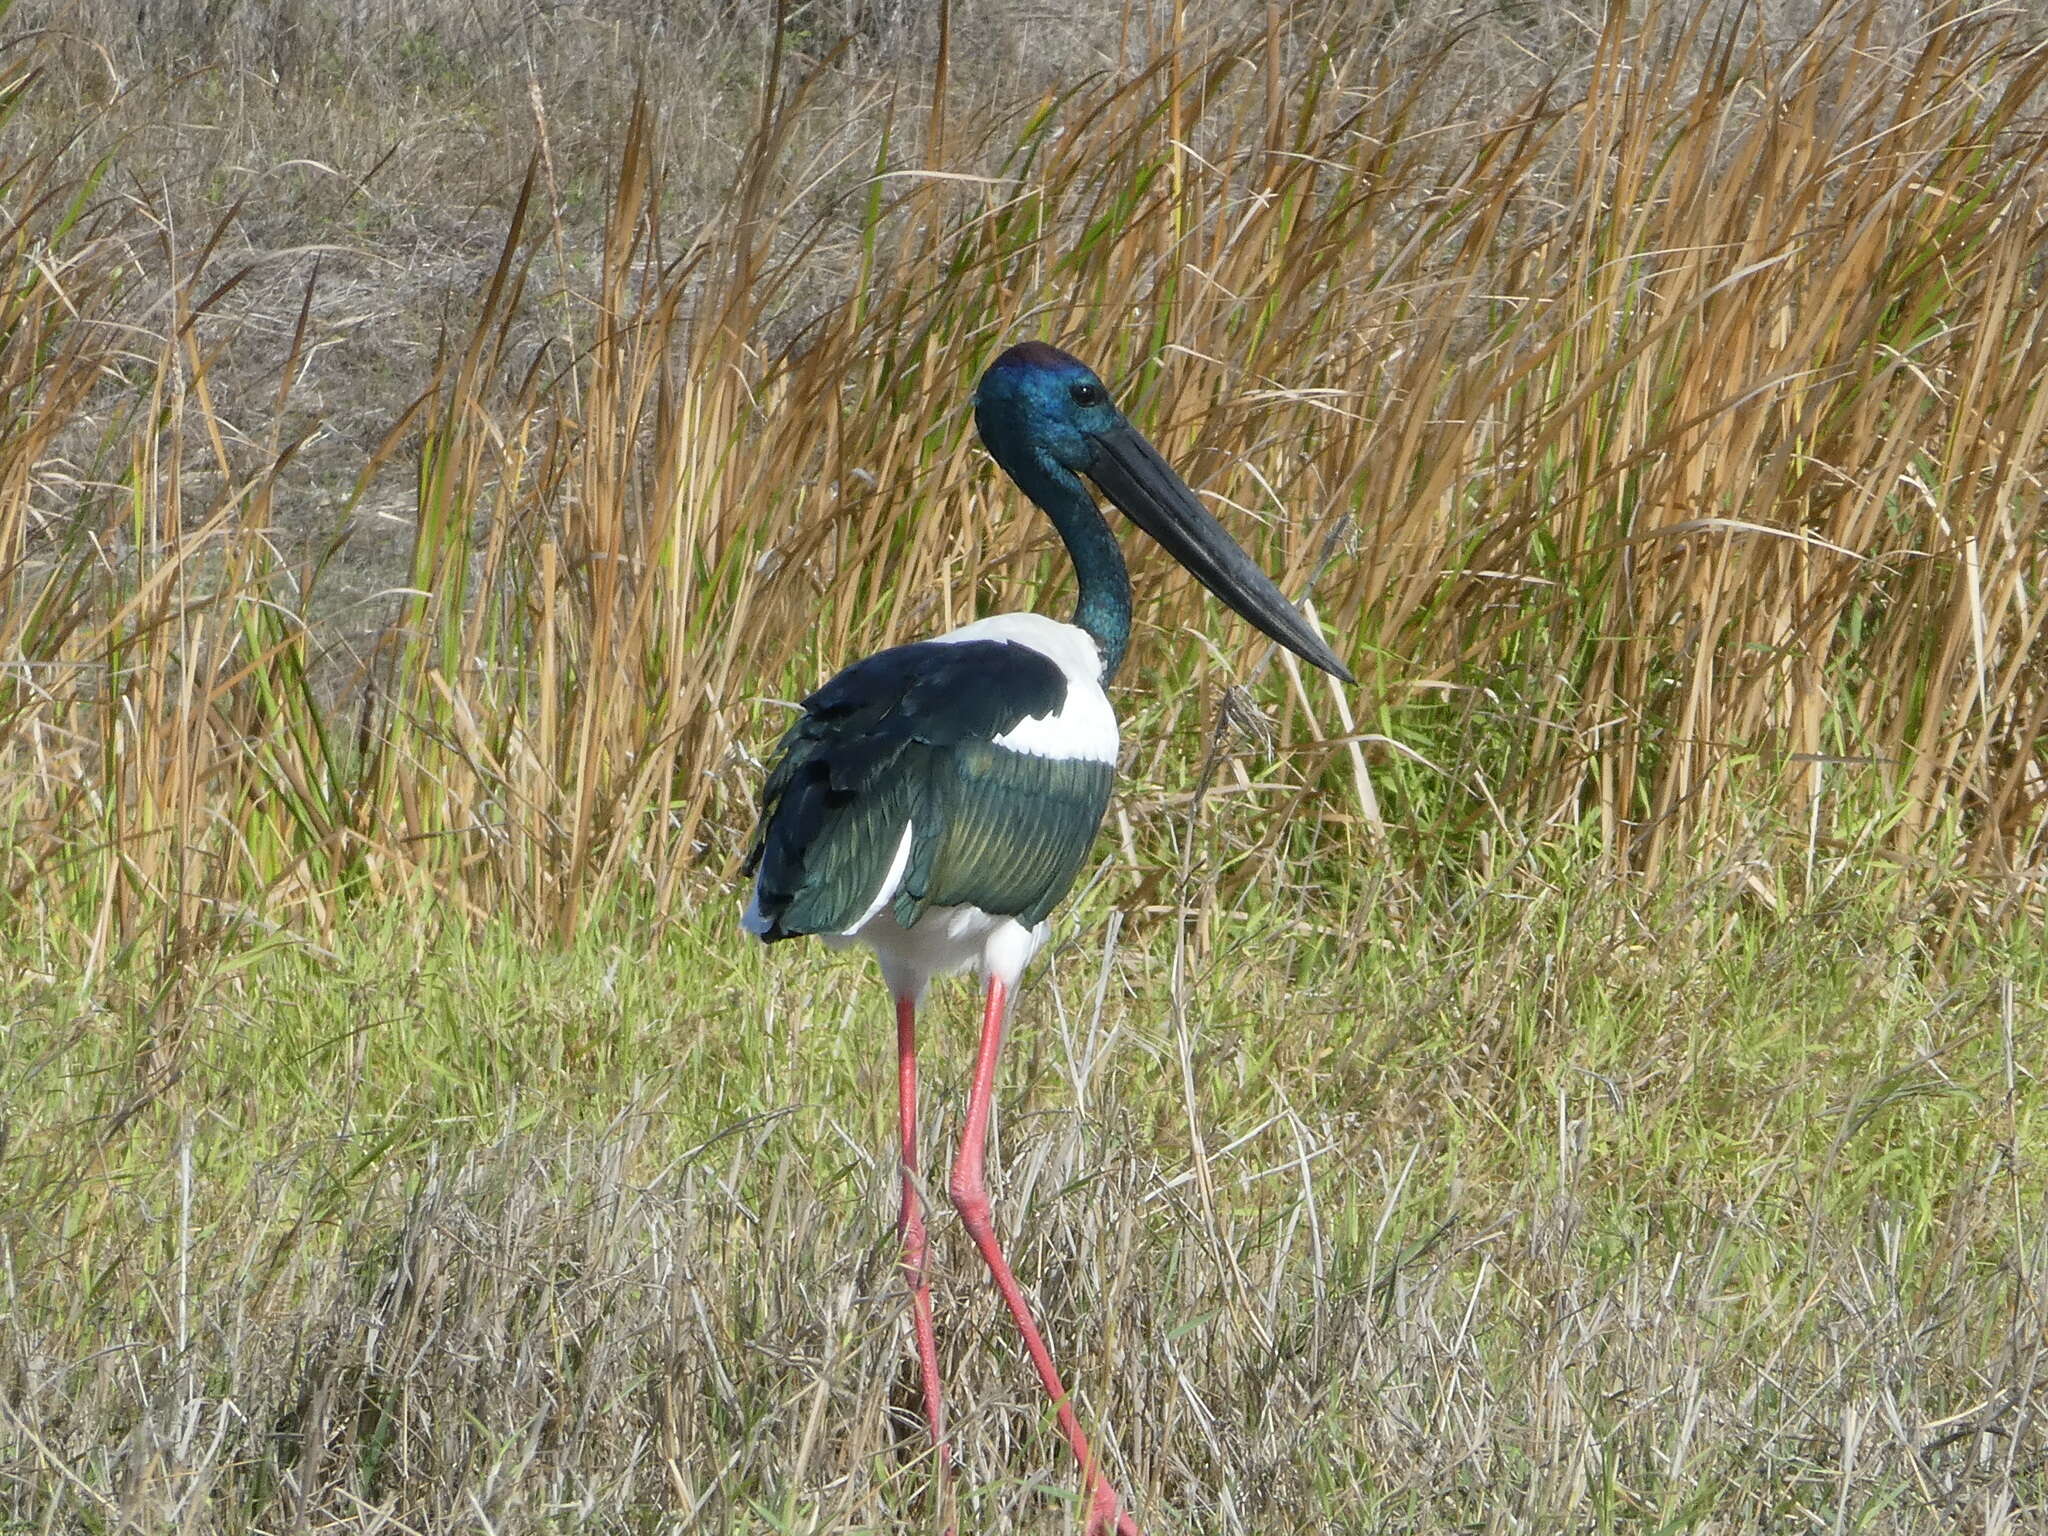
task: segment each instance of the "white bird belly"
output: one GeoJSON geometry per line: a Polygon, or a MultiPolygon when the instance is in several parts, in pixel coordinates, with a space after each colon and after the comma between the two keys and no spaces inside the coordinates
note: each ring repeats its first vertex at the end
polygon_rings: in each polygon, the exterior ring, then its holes
{"type": "Polygon", "coordinates": [[[834,949],[865,943],[876,955],[892,994],[920,997],[931,979],[974,967],[1013,990],[1026,966],[1051,935],[1048,921],[1028,928],[1013,918],[987,912],[976,906],[936,906],[926,908],[909,928],[903,927],[889,910],[881,910],[856,929],[843,934],[819,935],[834,949]]]}

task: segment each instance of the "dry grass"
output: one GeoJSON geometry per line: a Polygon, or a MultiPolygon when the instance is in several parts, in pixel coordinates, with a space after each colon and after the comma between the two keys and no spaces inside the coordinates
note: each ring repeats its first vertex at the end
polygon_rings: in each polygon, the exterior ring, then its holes
{"type": "MultiPolygon", "coordinates": [[[[1026,112],[963,109],[899,171],[888,109],[827,142],[806,136],[831,68],[778,52],[726,207],[679,235],[659,115],[642,108],[617,125],[601,229],[587,241],[561,215],[559,160],[536,159],[465,314],[353,469],[355,511],[402,506],[412,557],[351,677],[325,661],[320,563],[279,557],[277,490],[320,429],[294,402],[332,332],[310,273],[259,426],[221,414],[212,387],[238,338],[213,323],[244,273],[217,260],[236,219],[141,234],[143,208],[40,135],[12,163],[14,362],[10,398],[40,402],[8,438],[1,504],[16,682],[4,723],[16,891],[60,868],[97,891],[99,947],[166,913],[230,903],[330,931],[358,891],[416,890],[561,934],[621,892],[663,908],[725,869],[752,789],[761,692],[798,691],[844,655],[1045,593],[1057,565],[970,444],[965,383],[1002,342],[1035,331],[1083,348],[1290,583],[1315,579],[1320,613],[1371,679],[1361,697],[1291,690],[1243,754],[1228,740],[1217,769],[1289,828],[1288,858],[1352,858],[1390,832],[1419,872],[1445,851],[1513,863],[1537,842],[1588,838],[1614,866],[1655,870],[1741,840],[1803,884],[1821,863],[1899,858],[1931,879],[1964,872],[1997,904],[2035,863],[2040,796],[2039,517],[2044,358],[2037,316],[2040,59],[2000,17],[1958,13],[1893,46],[1853,7],[1790,47],[1674,17],[1611,23],[1559,83],[1519,101],[1458,99],[1451,42],[1293,17],[1219,40],[1164,38],[1153,63],[1092,78],[1026,112]],[[790,219],[833,176],[849,189],[822,223],[790,219]],[[93,856],[74,846],[83,796],[103,823],[93,856]]],[[[1210,718],[1218,654],[1141,639],[1139,695],[1140,785],[1172,784],[1210,718]]],[[[1170,635],[1218,622],[1200,595],[1141,558],[1145,617],[1170,635]]]]}
{"type": "MultiPolygon", "coordinates": [[[[135,37],[91,4],[38,32],[23,0],[0,55],[0,906],[0,1519],[24,1530],[903,1530],[930,1507],[892,1290],[880,1013],[838,966],[741,947],[727,884],[779,707],[848,657],[1001,607],[1061,605],[1056,547],[971,444],[966,392],[994,351],[1025,334],[1073,345],[1331,631],[1364,688],[1239,665],[1244,633],[1144,552],[1124,794],[1011,1063],[999,1218],[1149,1530],[2021,1531],[2042,1518],[2041,958],[2044,62],[2021,18],[1943,6],[1458,15],[1259,6],[1196,28],[1146,11],[1030,33],[1004,5],[958,5],[946,39],[891,10],[550,15],[425,7],[386,31],[289,5],[236,11],[208,42],[170,10],[135,37]],[[518,24],[522,57],[486,67],[471,35],[518,24]]],[[[1071,1481],[962,1248],[944,1284],[969,1529],[1055,1528],[1071,1481]]]]}
{"type": "MultiPolygon", "coordinates": [[[[1672,901],[1588,888],[1468,895],[1420,924],[1322,898],[1246,926],[1175,993],[1172,945],[1085,941],[1031,991],[1001,1101],[998,1212],[1085,1406],[1150,1531],[2028,1531],[2048,1509],[2041,1412],[2043,1285],[2040,951],[1985,947],[1932,982],[1926,941],[1879,912],[1841,910],[1790,926],[1710,884],[1672,901]],[[1308,947],[1290,930],[1334,915],[1348,936],[1308,947]]],[[[0,1069],[12,1133],[0,1337],[0,1513],[20,1530],[887,1531],[936,1528],[894,1262],[889,1073],[881,1006],[823,954],[762,965],[714,911],[644,958],[587,940],[547,961],[493,934],[425,940],[398,921],[369,925],[328,958],[288,945],[208,973],[185,1001],[185,1072],[140,1103],[132,1053],[156,1020],[154,997],[81,994],[74,975],[9,979],[6,1000],[26,1050],[0,1069]]],[[[938,1225],[942,1345],[955,1413],[965,1530],[1075,1530],[1072,1472],[970,1249],[950,1220],[938,1225]]],[[[969,1030],[929,1030],[936,1141],[957,1116],[969,1030]]]]}

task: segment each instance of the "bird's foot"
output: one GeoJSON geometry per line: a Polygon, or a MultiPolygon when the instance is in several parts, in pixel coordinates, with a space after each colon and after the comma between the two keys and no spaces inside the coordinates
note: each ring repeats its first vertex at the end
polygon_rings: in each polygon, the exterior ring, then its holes
{"type": "Polygon", "coordinates": [[[1106,1480],[1098,1480],[1095,1485],[1085,1536],[1140,1536],[1133,1518],[1122,1509],[1116,1495],[1106,1480]]]}

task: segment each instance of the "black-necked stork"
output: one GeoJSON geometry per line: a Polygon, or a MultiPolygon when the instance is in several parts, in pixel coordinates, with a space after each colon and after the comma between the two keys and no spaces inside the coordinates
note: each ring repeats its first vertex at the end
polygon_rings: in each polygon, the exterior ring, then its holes
{"type": "Polygon", "coordinates": [[[813,934],[836,947],[862,941],[876,953],[896,1007],[899,1064],[902,1245],[927,1422],[944,1468],[947,1457],[918,1175],[915,1011],[930,978],[977,965],[986,981],[984,1019],[950,1196],[1002,1294],[1081,1466],[1090,1501],[1088,1531],[1137,1532],[1094,1460],[1044,1342],[996,1238],[983,1168],[993,1086],[1008,1004],[1024,968],[1049,935],[1047,919],[1087,859],[1109,800],[1120,735],[1105,688],[1122,664],[1131,628],[1131,590],[1121,550],[1086,485],[1091,483],[1240,616],[1318,668],[1350,682],[1342,663],[1117,408],[1097,376],[1074,356],[1030,341],[1003,352],[982,377],[974,401],[978,434],[997,463],[1055,525],[1077,571],[1080,599],[1071,625],[1030,612],[999,615],[855,662],[802,702],[802,716],[784,737],[762,793],[760,822],[745,866],[755,883],[743,925],[767,942],[813,934]]]}

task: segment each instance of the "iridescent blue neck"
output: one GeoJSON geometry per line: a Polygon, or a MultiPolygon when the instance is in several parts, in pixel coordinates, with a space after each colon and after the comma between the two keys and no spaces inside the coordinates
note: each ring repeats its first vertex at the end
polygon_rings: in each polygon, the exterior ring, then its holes
{"type": "Polygon", "coordinates": [[[1120,669],[1128,646],[1132,620],[1132,593],[1124,558],[1108,523],[1085,492],[1076,490],[1076,506],[1066,512],[1041,502],[1063,539],[1077,574],[1079,593],[1073,622],[1092,638],[1103,658],[1102,681],[1107,685],[1120,669]]]}
{"type": "Polygon", "coordinates": [[[1132,594],[1124,558],[1108,524],[1076,473],[1036,452],[1012,453],[999,435],[991,447],[1000,464],[1031,500],[1048,515],[1063,540],[1078,578],[1079,594],[1073,622],[1092,638],[1103,659],[1102,682],[1109,683],[1122,665],[1131,630],[1132,594]]]}

